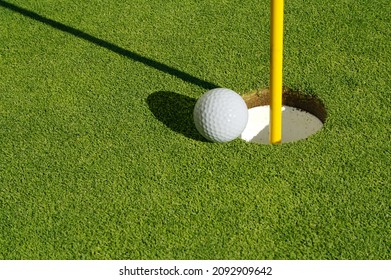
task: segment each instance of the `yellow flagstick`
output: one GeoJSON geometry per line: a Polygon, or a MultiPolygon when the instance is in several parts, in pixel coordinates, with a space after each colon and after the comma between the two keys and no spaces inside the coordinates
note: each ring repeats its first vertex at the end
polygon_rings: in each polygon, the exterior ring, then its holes
{"type": "Polygon", "coordinates": [[[271,31],[270,52],[271,52],[270,63],[270,129],[269,133],[270,137],[270,144],[277,144],[281,143],[282,137],[282,75],[283,53],[283,26],[284,4],[284,0],[271,0],[271,31]]]}

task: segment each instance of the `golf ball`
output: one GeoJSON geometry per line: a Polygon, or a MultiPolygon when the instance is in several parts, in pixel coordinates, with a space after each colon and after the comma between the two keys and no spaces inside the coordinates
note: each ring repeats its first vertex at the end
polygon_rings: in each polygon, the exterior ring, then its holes
{"type": "Polygon", "coordinates": [[[198,100],[195,105],[193,113],[193,117],[196,128],[202,136],[213,142],[227,142],[235,139],[241,135],[247,125],[248,117],[248,109],[246,104],[241,96],[232,90],[224,88],[216,88],[204,93],[198,100]]]}

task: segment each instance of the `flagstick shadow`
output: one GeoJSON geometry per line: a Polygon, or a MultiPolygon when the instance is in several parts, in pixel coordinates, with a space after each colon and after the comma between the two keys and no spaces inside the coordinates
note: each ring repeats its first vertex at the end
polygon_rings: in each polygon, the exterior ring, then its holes
{"type": "Polygon", "coordinates": [[[96,37],[77,29],[40,15],[34,12],[2,0],[0,0],[0,6],[9,10],[20,14],[24,16],[47,25],[58,30],[62,31],[106,49],[123,56],[165,73],[176,77],[182,80],[206,89],[211,89],[219,87],[219,86],[191,75],[178,69],[174,68],[162,63],[125,49],[119,46],[96,37]]]}

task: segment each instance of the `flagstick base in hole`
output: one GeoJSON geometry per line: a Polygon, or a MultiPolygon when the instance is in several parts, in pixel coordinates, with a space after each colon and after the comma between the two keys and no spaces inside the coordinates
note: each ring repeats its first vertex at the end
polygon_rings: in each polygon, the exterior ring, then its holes
{"type": "Polygon", "coordinates": [[[271,94],[270,109],[270,144],[279,144],[282,140],[282,112],[281,114],[282,103],[283,70],[283,28],[284,6],[284,0],[271,0],[271,17],[270,60],[270,90],[271,94]]]}
{"type": "MultiPolygon", "coordinates": [[[[283,106],[281,111],[282,115],[282,143],[294,142],[305,139],[318,132],[322,129],[324,122],[326,121],[327,113],[323,104],[318,98],[302,94],[285,88],[282,95],[283,106]]],[[[249,110],[248,122],[246,127],[242,133],[240,138],[248,142],[259,144],[269,144],[270,98],[269,90],[265,89],[247,94],[243,96],[249,110]]]]}

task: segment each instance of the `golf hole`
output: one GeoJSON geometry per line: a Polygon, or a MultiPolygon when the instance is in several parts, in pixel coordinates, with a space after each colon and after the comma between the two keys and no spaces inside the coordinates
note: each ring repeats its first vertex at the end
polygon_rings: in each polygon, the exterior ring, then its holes
{"type": "MultiPolygon", "coordinates": [[[[325,108],[322,102],[314,96],[304,95],[296,91],[284,88],[283,92],[282,101],[283,105],[282,110],[282,143],[286,143],[293,142],[305,139],[321,130],[326,119],[327,115],[325,108]]],[[[248,142],[259,144],[269,144],[269,137],[270,95],[268,89],[258,90],[242,96],[248,107],[248,123],[240,138],[248,142]]]]}

